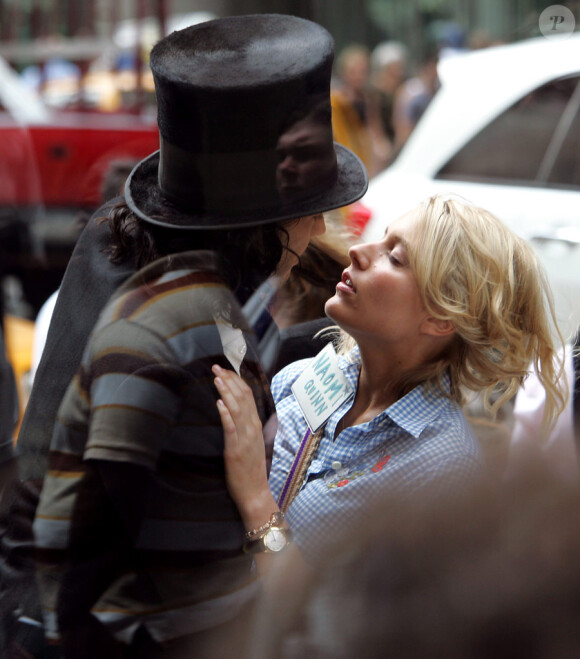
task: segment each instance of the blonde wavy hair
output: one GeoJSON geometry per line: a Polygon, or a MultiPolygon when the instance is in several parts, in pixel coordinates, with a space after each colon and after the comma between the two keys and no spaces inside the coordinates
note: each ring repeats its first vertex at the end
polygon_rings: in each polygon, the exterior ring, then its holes
{"type": "MultiPolygon", "coordinates": [[[[435,196],[426,200],[409,214],[415,221],[409,248],[410,266],[416,277],[423,302],[429,313],[436,318],[450,321],[455,328],[454,340],[436,360],[410,372],[400,386],[403,394],[421,382],[431,382],[439,386],[444,373],[449,372],[451,384],[450,396],[463,405],[465,390],[483,393],[483,405],[492,415],[517,392],[533,365],[546,392],[544,428],[549,428],[566,403],[568,392],[563,375],[563,362],[557,351],[564,342],[557,325],[552,294],[543,269],[530,245],[515,234],[491,213],[457,198],[435,196]]],[[[343,333],[338,347],[343,353],[353,346],[353,340],[343,333]]]]}

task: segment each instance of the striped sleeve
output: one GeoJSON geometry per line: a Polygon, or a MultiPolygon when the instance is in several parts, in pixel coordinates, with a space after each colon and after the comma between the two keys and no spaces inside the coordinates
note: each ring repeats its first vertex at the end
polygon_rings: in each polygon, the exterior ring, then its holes
{"type": "Polygon", "coordinates": [[[102,330],[91,344],[91,354],[84,386],[89,393],[91,410],[90,428],[84,459],[97,459],[127,461],[154,469],[165,440],[180,411],[182,402],[181,391],[190,378],[177,362],[174,354],[163,339],[149,330],[127,320],[120,320],[109,325],[102,330]]]}

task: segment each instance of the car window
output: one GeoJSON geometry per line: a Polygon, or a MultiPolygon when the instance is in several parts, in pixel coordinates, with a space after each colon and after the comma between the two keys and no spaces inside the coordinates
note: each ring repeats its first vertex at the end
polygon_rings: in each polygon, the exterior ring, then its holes
{"type": "Polygon", "coordinates": [[[579,120],[577,106],[575,117],[563,116],[566,109],[576,104],[574,93],[579,84],[579,77],[570,77],[550,82],[532,91],[513,105],[484,128],[438,171],[437,178],[460,180],[475,180],[502,183],[570,185],[580,186],[579,175],[579,120]],[[555,141],[558,148],[546,164],[547,153],[554,151],[555,141]],[[559,135],[557,128],[564,131],[565,135],[559,135]]]}
{"type": "Polygon", "coordinates": [[[545,179],[549,185],[556,185],[573,186],[580,189],[580,78],[577,78],[577,86],[555,135],[556,151],[553,162],[548,157],[544,163],[546,172],[545,179]]]}

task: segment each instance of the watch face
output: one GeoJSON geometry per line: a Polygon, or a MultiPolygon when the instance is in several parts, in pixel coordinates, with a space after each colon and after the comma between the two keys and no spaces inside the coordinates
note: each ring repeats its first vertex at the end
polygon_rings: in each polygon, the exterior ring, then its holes
{"type": "Polygon", "coordinates": [[[276,552],[280,551],[285,548],[287,544],[287,540],[284,532],[278,529],[274,528],[270,528],[268,532],[265,535],[263,539],[264,544],[267,549],[272,552],[276,552]]]}

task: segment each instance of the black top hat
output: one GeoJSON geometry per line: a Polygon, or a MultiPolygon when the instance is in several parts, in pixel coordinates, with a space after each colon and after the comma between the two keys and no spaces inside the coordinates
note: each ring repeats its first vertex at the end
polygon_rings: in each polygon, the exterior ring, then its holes
{"type": "Polygon", "coordinates": [[[218,19],[174,32],[154,46],[150,58],[157,95],[160,150],[141,161],[130,174],[125,187],[127,204],[140,218],[159,225],[187,229],[243,227],[315,214],[352,203],[363,195],[369,182],[363,165],[352,152],[332,141],[330,83],[334,41],[326,30],[313,22],[287,15],[262,14],[218,19]]]}

